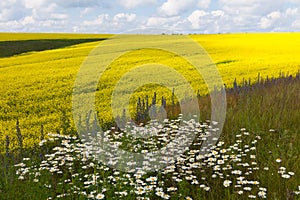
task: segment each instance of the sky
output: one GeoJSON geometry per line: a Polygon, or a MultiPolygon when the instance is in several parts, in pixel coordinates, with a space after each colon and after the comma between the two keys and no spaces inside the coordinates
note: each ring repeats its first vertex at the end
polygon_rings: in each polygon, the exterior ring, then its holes
{"type": "Polygon", "coordinates": [[[0,0],[0,32],[66,32],[71,33],[75,32],[80,33],[144,33],[160,32],[173,33],[224,33],[247,32],[300,32],[300,0],[0,0]]]}

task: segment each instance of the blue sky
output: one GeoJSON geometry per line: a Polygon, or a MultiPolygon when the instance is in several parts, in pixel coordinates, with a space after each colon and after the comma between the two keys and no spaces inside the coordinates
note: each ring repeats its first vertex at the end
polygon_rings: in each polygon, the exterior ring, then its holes
{"type": "Polygon", "coordinates": [[[0,32],[69,32],[92,33],[114,33],[153,32],[200,33],[217,33],[240,32],[300,32],[300,0],[2,0],[0,3],[0,32]]]}

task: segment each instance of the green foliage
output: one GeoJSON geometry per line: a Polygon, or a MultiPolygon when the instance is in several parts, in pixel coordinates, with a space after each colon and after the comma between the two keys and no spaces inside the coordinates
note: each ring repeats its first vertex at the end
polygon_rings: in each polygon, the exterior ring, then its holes
{"type": "Polygon", "coordinates": [[[4,41],[0,42],[0,58],[8,57],[24,53],[28,53],[36,51],[42,51],[66,47],[79,44],[104,40],[104,38],[96,38],[94,39],[58,39],[38,40],[34,40],[14,41],[4,41]]]}

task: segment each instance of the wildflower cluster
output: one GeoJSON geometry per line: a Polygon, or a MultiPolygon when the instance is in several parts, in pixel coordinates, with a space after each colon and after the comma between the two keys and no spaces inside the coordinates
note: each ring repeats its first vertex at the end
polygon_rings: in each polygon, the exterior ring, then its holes
{"type": "MultiPolygon", "coordinates": [[[[235,143],[226,147],[224,142],[218,141],[215,145],[211,144],[208,149],[201,148],[204,141],[215,132],[219,131],[212,125],[218,123],[212,122],[198,123],[193,120],[186,122],[180,118],[176,120],[165,120],[163,124],[154,121],[144,127],[133,127],[129,125],[123,130],[117,130],[113,128],[98,137],[94,137],[90,134],[84,140],[76,137],[56,134],[48,134],[48,139],[40,142],[41,148],[46,148],[52,145],[56,144],[49,153],[45,154],[40,162],[36,163],[31,162],[30,158],[24,158],[22,162],[16,165],[19,180],[29,180],[49,189],[49,199],[56,199],[69,197],[79,199],[151,199],[155,198],[168,199],[185,199],[200,198],[211,193],[216,189],[227,191],[233,195],[249,198],[267,198],[268,194],[267,188],[263,186],[258,178],[259,171],[266,171],[268,168],[260,169],[257,160],[257,149],[256,145],[261,136],[256,136],[249,144],[245,142],[250,133],[243,129],[237,134],[235,143]],[[183,150],[171,151],[179,154],[168,160],[168,154],[162,154],[161,162],[165,162],[165,167],[155,172],[150,170],[157,162],[154,157],[146,157],[141,163],[129,157],[124,167],[125,171],[118,170],[112,162],[116,155],[111,151],[100,151],[99,141],[95,147],[95,140],[113,144],[118,148],[135,153],[145,153],[159,150],[165,147],[171,142],[180,143],[185,133],[191,133],[195,135],[188,135],[188,139],[192,139],[192,144],[183,150]],[[107,166],[99,161],[99,155],[105,154],[112,157],[107,166]],[[189,193],[189,189],[201,191],[192,195],[189,193]],[[141,134],[149,135],[141,139],[141,134]],[[139,137],[134,136],[139,133],[139,137]]],[[[285,179],[295,175],[292,171],[286,171],[285,167],[280,167],[278,173],[285,179]]],[[[294,191],[297,196],[300,191],[294,191]]]]}

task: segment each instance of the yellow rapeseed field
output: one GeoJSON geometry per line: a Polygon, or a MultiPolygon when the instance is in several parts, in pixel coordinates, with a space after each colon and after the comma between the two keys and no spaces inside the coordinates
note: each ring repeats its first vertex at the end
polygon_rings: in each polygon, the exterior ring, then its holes
{"type": "MultiPolygon", "coordinates": [[[[28,147],[39,141],[40,126],[44,125],[45,132],[53,132],[60,129],[63,113],[70,119],[71,127],[75,127],[71,119],[72,112],[71,98],[76,75],[82,63],[92,50],[102,42],[90,42],[58,49],[28,53],[0,59],[0,143],[4,144],[5,136],[9,135],[12,140],[12,148],[17,142],[15,131],[15,122],[19,119],[22,133],[24,137],[24,146],[28,147]]],[[[208,35],[190,35],[190,37],[204,47],[218,68],[226,85],[231,86],[236,77],[239,83],[245,78],[255,81],[259,72],[262,77],[277,77],[280,71],[294,75],[300,68],[300,33],[294,33],[274,34],[230,34],[208,35]]],[[[164,65],[170,65],[186,76],[195,90],[199,89],[204,93],[206,88],[202,79],[194,76],[193,67],[181,58],[160,50],[144,49],[129,53],[113,62],[109,69],[104,73],[99,85],[97,107],[100,116],[103,121],[110,121],[112,117],[110,111],[110,96],[115,84],[132,66],[142,64],[161,61],[164,65]],[[157,59],[151,60],[156,55],[157,59]]],[[[84,35],[54,34],[19,34],[1,33],[0,41],[16,40],[49,39],[61,39],[104,38],[112,35],[84,35]]],[[[171,92],[162,87],[149,86],[148,89],[141,88],[131,97],[133,102],[139,96],[143,97],[157,90],[159,98],[162,94],[170,99],[171,92]]],[[[0,144],[0,151],[4,151],[4,146],[0,144]]],[[[126,84],[123,89],[126,90],[126,84]]]]}
{"type": "Polygon", "coordinates": [[[278,77],[280,71],[291,74],[295,74],[300,68],[300,59],[299,55],[300,51],[300,33],[276,33],[258,34],[251,33],[253,34],[230,34],[208,35],[194,35],[190,36],[204,47],[215,62],[222,75],[223,80],[227,85],[231,86],[233,80],[236,76],[238,82],[242,82],[243,78],[250,78],[255,81],[259,72],[262,77],[266,78],[266,76],[273,77],[271,76],[278,77]]]}
{"type": "Polygon", "coordinates": [[[90,39],[95,38],[104,37],[104,38],[112,36],[111,34],[80,34],[56,33],[7,33],[3,32],[2,34],[0,31],[0,41],[15,41],[34,40],[53,39],[83,39],[81,38],[90,39]]]}

